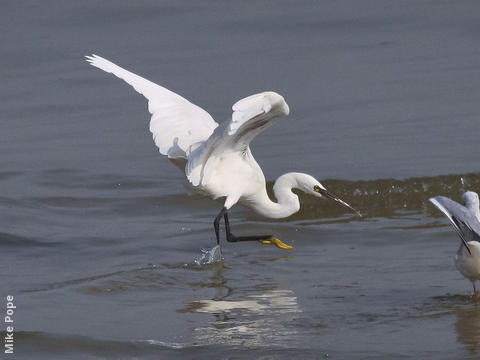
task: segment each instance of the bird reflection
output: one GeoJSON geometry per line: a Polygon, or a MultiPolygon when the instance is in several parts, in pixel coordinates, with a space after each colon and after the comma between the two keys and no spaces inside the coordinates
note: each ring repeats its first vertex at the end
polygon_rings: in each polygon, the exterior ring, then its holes
{"type": "Polygon", "coordinates": [[[475,306],[468,308],[464,308],[456,310],[457,320],[455,326],[457,333],[457,341],[465,345],[467,350],[474,354],[480,354],[480,307],[477,303],[475,306]]]}
{"type": "Polygon", "coordinates": [[[234,346],[256,347],[277,345],[284,346],[294,339],[298,331],[292,324],[301,312],[297,299],[293,291],[289,289],[281,289],[278,284],[272,283],[258,285],[247,292],[251,294],[234,298],[231,288],[226,285],[226,281],[222,274],[224,267],[218,266],[212,268],[213,274],[210,278],[216,286],[214,299],[193,301],[184,309],[178,311],[182,312],[203,313],[212,314],[215,318],[205,326],[198,327],[193,330],[194,343],[206,345],[219,344],[234,346]]]}
{"type": "Polygon", "coordinates": [[[223,262],[219,262],[213,265],[212,277],[210,277],[211,283],[215,285],[216,292],[214,300],[219,300],[223,298],[228,296],[232,292],[232,288],[227,285],[227,279],[223,276],[223,272],[226,266],[223,262]]]}

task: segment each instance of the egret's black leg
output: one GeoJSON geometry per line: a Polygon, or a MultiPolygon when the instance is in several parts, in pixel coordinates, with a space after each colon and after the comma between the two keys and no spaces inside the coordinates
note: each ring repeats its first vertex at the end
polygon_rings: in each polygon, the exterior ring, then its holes
{"type": "Polygon", "coordinates": [[[292,249],[294,248],[283,243],[278,239],[270,235],[265,235],[247,236],[239,237],[235,236],[231,233],[227,210],[224,206],[216,217],[214,221],[214,227],[217,241],[217,245],[219,245],[220,241],[219,224],[222,217],[224,217],[226,234],[226,239],[228,242],[249,241],[260,241],[265,244],[274,244],[278,247],[284,249],[292,249]]]}
{"type": "Polygon", "coordinates": [[[223,215],[224,215],[224,219],[225,225],[226,235],[227,241],[231,241],[229,239],[230,236],[233,236],[230,231],[230,228],[228,216],[228,212],[226,210],[223,215]]]}
{"type": "Polygon", "coordinates": [[[221,211],[219,213],[214,220],[214,227],[216,236],[217,244],[218,245],[219,245],[220,239],[219,230],[219,226],[220,220],[224,213],[226,213],[227,210],[224,206],[221,211]]]}
{"type": "Polygon", "coordinates": [[[225,209],[224,213],[223,214],[225,223],[226,237],[227,241],[231,242],[246,241],[255,241],[264,240],[272,238],[272,235],[263,235],[251,236],[237,237],[230,232],[230,227],[227,210],[225,209]]]}
{"type": "Polygon", "coordinates": [[[249,241],[260,241],[266,244],[274,244],[278,247],[285,249],[292,249],[293,247],[282,243],[282,242],[271,235],[264,235],[246,236],[238,237],[232,234],[230,230],[230,227],[227,210],[225,210],[223,214],[225,223],[226,234],[226,238],[228,242],[249,241]]]}

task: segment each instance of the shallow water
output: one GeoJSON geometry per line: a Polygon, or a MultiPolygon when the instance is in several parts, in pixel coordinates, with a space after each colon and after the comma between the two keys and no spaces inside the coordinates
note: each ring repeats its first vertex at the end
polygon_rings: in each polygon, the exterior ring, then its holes
{"type": "Polygon", "coordinates": [[[0,164],[0,274],[0,297],[15,296],[15,359],[173,359],[250,358],[271,359],[318,358],[345,359],[477,359],[480,353],[480,305],[471,301],[471,285],[454,269],[453,258],[459,242],[447,222],[426,200],[439,193],[458,200],[465,189],[480,191],[480,170],[478,166],[479,97],[478,5],[472,1],[392,1],[280,2],[222,3],[208,1],[193,5],[189,2],[5,1],[0,16],[0,37],[5,52],[0,59],[0,164]],[[228,117],[230,104],[245,96],[268,88],[283,93],[293,112],[258,138],[251,147],[269,182],[285,171],[303,171],[317,176],[327,188],[360,210],[366,216],[360,220],[331,203],[302,196],[302,211],[289,218],[271,222],[238,206],[230,216],[236,234],[271,233],[296,248],[290,252],[257,243],[222,244],[223,261],[201,266],[202,249],[215,246],[212,222],[222,203],[185,194],[182,174],[157,153],[150,136],[145,101],[124,83],[88,66],[81,57],[93,51],[180,93],[209,111],[219,121],[228,117]]]}

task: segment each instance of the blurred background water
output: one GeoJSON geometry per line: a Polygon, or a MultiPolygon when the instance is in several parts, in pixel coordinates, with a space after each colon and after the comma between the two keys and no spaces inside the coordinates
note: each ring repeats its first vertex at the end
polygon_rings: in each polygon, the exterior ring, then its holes
{"type": "Polygon", "coordinates": [[[458,200],[464,190],[480,191],[478,156],[480,77],[478,5],[476,1],[200,1],[6,1],[1,2],[0,113],[0,297],[15,296],[15,359],[311,358],[354,359],[477,359],[480,352],[480,308],[470,299],[471,286],[454,268],[453,257],[459,242],[445,220],[426,202],[431,195],[446,195],[458,200]],[[301,196],[304,206],[298,214],[280,221],[268,221],[238,206],[230,216],[236,234],[272,233],[296,248],[290,252],[254,243],[223,245],[224,262],[201,267],[194,264],[202,249],[215,245],[212,221],[222,204],[185,194],[182,174],[158,153],[149,134],[146,101],[121,81],[88,66],[82,56],[96,53],[178,93],[210,112],[217,121],[229,119],[231,105],[240,98],[268,89],[283,94],[292,113],[256,139],[251,147],[269,182],[286,171],[309,172],[367,216],[361,221],[330,203],[301,196]]]}

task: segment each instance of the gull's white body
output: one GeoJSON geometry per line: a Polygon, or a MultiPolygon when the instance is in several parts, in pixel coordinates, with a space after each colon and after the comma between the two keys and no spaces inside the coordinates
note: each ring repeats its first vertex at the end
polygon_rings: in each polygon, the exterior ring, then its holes
{"type": "MultiPolygon", "coordinates": [[[[152,115],[150,123],[150,130],[161,154],[167,155],[170,160],[184,171],[190,186],[194,191],[215,198],[225,197],[224,208],[229,209],[238,202],[251,208],[261,215],[272,218],[286,217],[300,210],[299,198],[290,189],[297,188],[318,197],[322,197],[314,188],[326,190],[318,181],[309,175],[300,173],[288,173],[278,178],[274,186],[274,192],[278,202],[271,201],[266,192],[266,182],[262,170],[254,158],[249,147],[250,141],[260,132],[271,125],[277,119],[289,113],[289,108],[282,96],[272,92],[266,92],[250,96],[239,101],[233,105],[232,119],[218,125],[207,112],[178,95],[154,83],[128,71],[99,56],[86,56],[91,64],[124,80],[147,98],[149,110],[152,115]]],[[[349,205],[338,199],[343,205],[349,205]]]]}
{"type": "Polygon", "coordinates": [[[478,194],[469,190],[462,195],[463,205],[445,197],[440,196],[429,199],[435,206],[447,216],[455,230],[460,237],[462,241],[455,257],[455,265],[461,274],[472,282],[475,297],[480,298],[480,292],[477,291],[475,283],[480,280],[480,206],[478,194]]]}
{"type": "Polygon", "coordinates": [[[467,243],[471,252],[471,255],[463,244],[461,244],[456,254],[455,259],[455,264],[460,273],[466,278],[470,280],[473,284],[480,279],[480,243],[476,241],[469,241],[467,243]]]}

